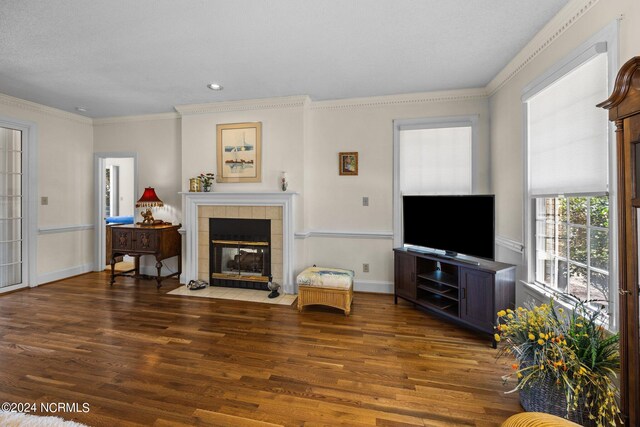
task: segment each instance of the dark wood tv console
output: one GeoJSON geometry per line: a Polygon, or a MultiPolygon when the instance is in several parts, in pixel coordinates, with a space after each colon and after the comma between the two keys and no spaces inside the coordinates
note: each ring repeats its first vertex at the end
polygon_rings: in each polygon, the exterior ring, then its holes
{"type": "Polygon", "coordinates": [[[397,305],[398,297],[413,303],[431,312],[475,330],[493,335],[497,319],[497,312],[503,309],[513,308],[515,303],[515,277],[516,267],[510,264],[488,261],[481,261],[477,264],[464,262],[451,258],[445,258],[432,254],[410,251],[403,249],[394,249],[394,301],[397,305]]]}

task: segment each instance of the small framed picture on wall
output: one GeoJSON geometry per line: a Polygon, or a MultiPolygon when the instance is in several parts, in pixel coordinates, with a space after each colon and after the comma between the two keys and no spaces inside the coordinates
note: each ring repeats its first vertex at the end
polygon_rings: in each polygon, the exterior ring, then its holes
{"type": "Polygon", "coordinates": [[[358,175],[358,152],[339,152],[339,175],[358,175]]]}

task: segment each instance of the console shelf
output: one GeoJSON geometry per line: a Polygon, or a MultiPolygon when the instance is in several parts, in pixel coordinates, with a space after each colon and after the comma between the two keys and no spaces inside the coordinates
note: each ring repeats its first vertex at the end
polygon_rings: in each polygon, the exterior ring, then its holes
{"type": "Polygon", "coordinates": [[[481,260],[477,265],[453,259],[443,259],[435,255],[409,251],[402,249],[394,249],[395,261],[394,300],[397,305],[398,297],[411,302],[430,312],[481,332],[493,335],[497,320],[497,311],[513,307],[515,298],[515,265],[481,260]]]}
{"type": "Polygon", "coordinates": [[[418,278],[423,279],[434,282],[458,289],[458,283],[457,276],[452,274],[448,274],[439,270],[424,274],[418,274],[418,278]]]}
{"type": "Polygon", "coordinates": [[[416,285],[419,290],[423,290],[432,294],[441,296],[457,302],[458,300],[458,292],[457,287],[455,288],[447,286],[440,285],[436,283],[431,284],[425,283],[416,285]]]}

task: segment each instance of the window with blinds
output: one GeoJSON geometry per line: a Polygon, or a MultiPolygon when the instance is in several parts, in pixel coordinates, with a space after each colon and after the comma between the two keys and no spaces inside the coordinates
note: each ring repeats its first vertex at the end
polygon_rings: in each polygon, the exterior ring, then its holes
{"type": "Polygon", "coordinates": [[[595,48],[592,56],[576,65],[561,77],[550,82],[543,88],[525,98],[527,117],[528,204],[533,225],[532,254],[530,260],[533,266],[533,280],[541,285],[589,302],[593,306],[610,307],[610,279],[609,144],[607,112],[595,106],[608,97],[608,56],[595,48]]]}
{"type": "Polygon", "coordinates": [[[606,110],[596,107],[597,104],[608,97],[607,62],[607,54],[602,52],[527,100],[530,194],[534,196],[566,194],[603,193],[608,192],[608,123],[606,110]]]}
{"type": "Polygon", "coordinates": [[[23,219],[22,214],[22,136],[20,131],[0,127],[0,288],[22,284],[22,223],[23,219]]]}
{"type": "Polygon", "coordinates": [[[400,130],[399,134],[400,152],[400,162],[399,173],[401,194],[431,194],[438,195],[461,194],[472,194],[472,127],[469,125],[453,127],[433,127],[429,128],[400,130]]]}

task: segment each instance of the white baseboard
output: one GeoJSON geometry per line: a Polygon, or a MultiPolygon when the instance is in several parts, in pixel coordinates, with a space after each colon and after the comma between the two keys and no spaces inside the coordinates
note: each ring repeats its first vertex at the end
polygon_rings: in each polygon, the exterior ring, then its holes
{"type": "Polygon", "coordinates": [[[88,263],[83,265],[82,265],[60,270],[42,274],[37,277],[37,285],[48,283],[55,281],[64,279],[70,277],[90,272],[94,270],[94,263],[88,263]]]}
{"type": "Polygon", "coordinates": [[[394,294],[394,286],[392,282],[381,281],[365,280],[354,280],[354,291],[359,292],[381,293],[384,294],[394,294]]]}
{"type": "Polygon", "coordinates": [[[0,288],[0,294],[3,293],[15,291],[21,289],[27,288],[30,287],[26,284],[20,284],[16,285],[13,285],[0,288]]]}

